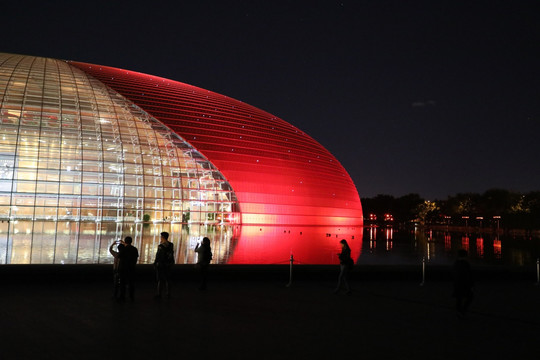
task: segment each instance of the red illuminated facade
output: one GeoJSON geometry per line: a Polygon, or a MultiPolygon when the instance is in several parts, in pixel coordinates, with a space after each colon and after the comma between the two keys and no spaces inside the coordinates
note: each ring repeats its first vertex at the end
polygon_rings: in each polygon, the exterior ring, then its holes
{"type": "Polygon", "coordinates": [[[242,224],[334,225],[343,226],[363,225],[361,201],[354,184],[346,171],[336,158],[317,142],[301,130],[273,115],[237,100],[200,88],[164,78],[105,66],[74,62],[68,62],[107,85],[169,128],[188,142],[209,160],[227,180],[237,196],[242,224]]]}

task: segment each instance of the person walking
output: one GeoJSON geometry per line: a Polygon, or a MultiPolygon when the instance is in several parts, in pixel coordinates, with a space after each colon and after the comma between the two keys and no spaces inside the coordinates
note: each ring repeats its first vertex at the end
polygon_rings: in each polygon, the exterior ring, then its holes
{"type": "Polygon", "coordinates": [[[466,250],[460,249],[458,252],[458,257],[454,264],[454,288],[453,295],[456,300],[456,309],[459,316],[466,316],[469,307],[473,298],[473,279],[471,266],[467,258],[468,254],[466,250]]]}
{"type": "Polygon", "coordinates": [[[120,241],[116,241],[111,244],[109,248],[110,253],[113,257],[113,298],[118,299],[120,288],[120,284],[119,261],[119,252],[125,247],[121,240],[120,241]],[[115,244],[116,246],[116,250],[114,250],[115,244]]]}
{"type": "Polygon", "coordinates": [[[337,294],[343,286],[345,288],[347,296],[351,294],[351,289],[348,282],[348,278],[350,271],[354,265],[354,261],[351,257],[351,251],[349,246],[346,240],[342,239],[340,242],[341,246],[341,252],[337,254],[339,258],[340,264],[340,271],[338,279],[337,287],[333,292],[337,294]]]}
{"type": "Polygon", "coordinates": [[[210,240],[208,237],[204,237],[201,244],[198,243],[194,251],[198,254],[196,266],[199,270],[201,278],[201,284],[198,290],[206,290],[207,286],[207,276],[209,265],[213,257],[210,244],[210,240]]]}
{"type": "Polygon", "coordinates": [[[134,301],[135,283],[134,285],[135,269],[139,255],[137,248],[132,245],[132,238],[128,235],[124,240],[125,246],[120,250],[118,256],[119,260],[118,267],[119,265],[120,283],[120,301],[125,301],[126,289],[129,288],[129,296],[131,301],[134,301]]]}
{"type": "Polygon", "coordinates": [[[169,236],[169,232],[161,232],[160,237],[160,242],[155,258],[154,265],[157,283],[157,290],[155,298],[160,299],[165,291],[165,296],[170,297],[170,277],[171,269],[175,262],[174,257],[174,250],[173,243],[168,240],[169,236]]]}

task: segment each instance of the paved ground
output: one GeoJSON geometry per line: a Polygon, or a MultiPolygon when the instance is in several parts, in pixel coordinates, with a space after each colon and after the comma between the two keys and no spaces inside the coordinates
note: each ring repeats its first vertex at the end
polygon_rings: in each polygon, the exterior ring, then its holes
{"type": "Polygon", "coordinates": [[[468,318],[459,318],[454,311],[450,283],[443,280],[428,282],[423,286],[411,278],[399,281],[357,276],[353,282],[354,291],[351,296],[332,293],[337,272],[333,271],[317,281],[313,276],[293,282],[292,287],[286,287],[287,273],[282,280],[274,276],[258,279],[247,277],[236,280],[230,277],[221,277],[215,272],[207,292],[199,292],[192,276],[177,277],[173,295],[170,299],[158,301],[153,300],[154,284],[148,276],[140,276],[135,302],[119,303],[112,300],[109,279],[84,278],[47,280],[45,276],[38,281],[5,281],[0,296],[0,359],[109,359],[124,355],[131,358],[266,359],[356,358],[363,359],[498,359],[509,358],[538,359],[538,341],[540,334],[540,288],[530,281],[521,279],[489,280],[477,282],[475,300],[468,318]]]}

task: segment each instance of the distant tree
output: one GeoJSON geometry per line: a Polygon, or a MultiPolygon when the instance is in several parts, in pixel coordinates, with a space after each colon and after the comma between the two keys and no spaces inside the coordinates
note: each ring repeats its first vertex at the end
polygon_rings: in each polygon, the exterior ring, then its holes
{"type": "Polygon", "coordinates": [[[416,210],[418,218],[422,224],[435,222],[439,217],[440,208],[438,206],[436,202],[432,202],[427,200],[417,206],[416,210]]]}
{"type": "Polygon", "coordinates": [[[499,189],[492,189],[485,192],[480,198],[480,202],[478,205],[479,212],[486,216],[491,217],[497,215],[507,215],[512,207],[519,203],[521,199],[521,194],[511,192],[507,190],[499,189]]]}
{"type": "Polygon", "coordinates": [[[442,204],[441,209],[444,213],[450,216],[458,217],[465,216],[476,216],[477,213],[479,213],[479,209],[478,209],[480,196],[479,194],[471,193],[459,193],[453,196],[449,196],[446,201],[442,204]]]}
{"type": "Polygon", "coordinates": [[[395,222],[404,223],[418,220],[424,223],[431,223],[446,222],[446,215],[457,220],[467,215],[471,220],[481,215],[485,220],[484,224],[495,224],[494,216],[501,216],[500,224],[507,228],[540,229],[540,191],[523,194],[502,189],[490,189],[482,194],[472,193],[459,193],[453,196],[449,196],[446,200],[426,201],[417,194],[410,194],[397,198],[387,195],[380,194],[373,198],[362,198],[364,213],[367,218],[371,214],[375,214],[379,221],[384,219],[384,214],[392,214],[395,222]]]}
{"type": "Polygon", "coordinates": [[[525,206],[529,209],[530,218],[530,222],[531,228],[540,229],[540,191],[535,191],[537,192],[532,192],[525,194],[524,199],[525,206]]]}
{"type": "Polygon", "coordinates": [[[362,203],[364,215],[365,217],[369,217],[370,214],[375,214],[378,219],[382,219],[385,213],[388,213],[393,211],[395,203],[395,198],[390,195],[386,195],[380,194],[373,198],[362,198],[362,203]]]}
{"type": "Polygon", "coordinates": [[[408,222],[412,221],[416,219],[418,214],[417,214],[416,210],[418,206],[424,203],[424,199],[420,197],[420,194],[412,193],[396,199],[396,205],[394,209],[394,217],[401,222],[408,222]]]}

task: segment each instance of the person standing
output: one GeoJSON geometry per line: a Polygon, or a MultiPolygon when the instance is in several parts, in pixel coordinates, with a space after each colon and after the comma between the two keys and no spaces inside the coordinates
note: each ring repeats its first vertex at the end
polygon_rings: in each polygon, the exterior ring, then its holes
{"type": "Polygon", "coordinates": [[[109,250],[110,254],[114,257],[113,264],[113,298],[118,299],[119,292],[120,288],[120,284],[119,261],[119,252],[124,248],[124,244],[120,241],[115,241],[110,245],[109,250]],[[116,244],[116,250],[113,249],[116,244]]]}
{"type": "Polygon", "coordinates": [[[164,291],[165,292],[165,296],[170,297],[170,277],[171,269],[175,262],[174,259],[174,250],[173,243],[168,241],[169,236],[169,232],[161,232],[160,237],[160,242],[155,258],[154,265],[157,283],[157,290],[155,298],[161,298],[164,291]]]}
{"type": "Polygon", "coordinates": [[[213,256],[211,251],[210,240],[208,237],[204,237],[201,244],[198,243],[194,251],[198,254],[196,267],[198,268],[201,276],[201,284],[198,290],[206,290],[207,286],[207,276],[209,265],[211,261],[213,256]]]}
{"type": "Polygon", "coordinates": [[[118,255],[119,261],[120,287],[120,301],[125,301],[126,289],[129,288],[129,296],[131,301],[134,301],[135,283],[134,285],[135,269],[139,255],[137,248],[132,245],[132,238],[128,235],[124,240],[125,246],[120,250],[118,255]]]}
{"type": "Polygon", "coordinates": [[[338,293],[343,285],[345,288],[346,294],[351,295],[351,289],[348,282],[348,278],[350,271],[354,265],[354,261],[351,257],[351,251],[349,246],[346,240],[343,238],[340,242],[341,246],[341,252],[337,254],[339,258],[340,264],[340,272],[336,289],[335,288],[334,293],[338,293]]]}
{"type": "Polygon", "coordinates": [[[456,309],[460,316],[465,316],[472,301],[473,297],[473,279],[471,266],[467,258],[468,252],[461,248],[458,252],[458,257],[454,264],[454,289],[453,294],[456,299],[456,309]]]}

